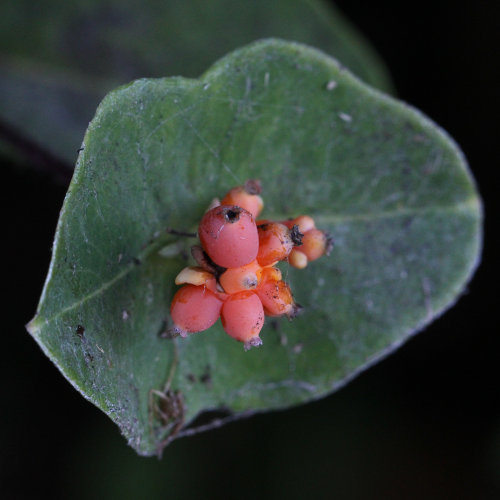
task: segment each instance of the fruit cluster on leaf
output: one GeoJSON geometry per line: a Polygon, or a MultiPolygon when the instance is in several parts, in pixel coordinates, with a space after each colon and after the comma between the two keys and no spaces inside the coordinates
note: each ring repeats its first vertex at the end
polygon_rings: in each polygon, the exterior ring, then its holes
{"type": "Polygon", "coordinates": [[[173,297],[171,308],[172,325],[170,329],[171,336],[183,336],[209,329],[220,317],[225,332],[235,339],[244,343],[245,350],[262,344],[259,334],[264,324],[264,316],[294,318],[300,308],[295,302],[289,284],[282,279],[281,271],[275,265],[280,261],[287,261],[294,267],[302,269],[309,263],[330,252],[332,241],[324,232],[316,228],[314,221],[310,216],[305,215],[283,221],[256,220],[265,205],[260,195],[262,185],[256,180],[249,180],[244,185],[233,188],[221,200],[215,199],[201,220],[198,230],[201,245],[192,246],[192,254],[198,265],[184,268],[176,278],[175,283],[182,286],[173,297]]]}

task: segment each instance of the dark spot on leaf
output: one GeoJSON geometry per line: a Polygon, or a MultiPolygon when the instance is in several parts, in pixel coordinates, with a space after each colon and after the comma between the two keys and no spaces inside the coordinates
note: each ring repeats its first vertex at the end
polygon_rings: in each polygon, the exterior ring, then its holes
{"type": "Polygon", "coordinates": [[[207,388],[211,388],[212,384],[212,379],[210,371],[210,367],[208,364],[205,369],[205,371],[200,377],[200,382],[204,384],[207,388]]]}
{"type": "Polygon", "coordinates": [[[330,255],[332,250],[333,250],[334,245],[334,241],[331,235],[325,233],[326,239],[325,251],[325,255],[328,256],[330,255]]]}
{"type": "Polygon", "coordinates": [[[168,323],[167,319],[164,319],[162,322],[157,335],[161,338],[171,338],[168,329],[169,324],[168,323]]]}
{"type": "Polygon", "coordinates": [[[189,232],[184,230],[180,230],[172,228],[167,228],[166,231],[169,235],[170,234],[182,237],[196,238],[197,237],[197,233],[189,232]]]}
{"type": "Polygon", "coordinates": [[[269,324],[270,328],[274,330],[275,331],[279,331],[280,328],[279,323],[276,319],[271,319],[270,321],[269,319],[269,324]]]}
{"type": "Polygon", "coordinates": [[[82,325],[78,325],[76,329],[76,333],[81,339],[84,335],[85,329],[82,325]]]}

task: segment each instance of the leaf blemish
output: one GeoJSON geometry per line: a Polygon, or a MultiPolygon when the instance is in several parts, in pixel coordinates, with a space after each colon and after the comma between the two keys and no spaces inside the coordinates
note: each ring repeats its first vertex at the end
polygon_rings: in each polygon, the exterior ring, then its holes
{"type": "Polygon", "coordinates": [[[334,90],[337,86],[337,82],[333,80],[331,80],[326,84],[326,88],[329,92],[330,91],[334,90]]]}
{"type": "Polygon", "coordinates": [[[211,388],[212,386],[212,378],[210,372],[210,367],[208,366],[207,365],[205,373],[203,373],[200,377],[200,382],[204,384],[207,388],[211,388]]]}
{"type": "Polygon", "coordinates": [[[352,117],[349,114],[341,112],[337,114],[342,120],[346,122],[350,122],[352,121],[352,117]]]}
{"type": "Polygon", "coordinates": [[[82,325],[78,325],[75,333],[82,339],[84,335],[85,329],[82,325]]]}

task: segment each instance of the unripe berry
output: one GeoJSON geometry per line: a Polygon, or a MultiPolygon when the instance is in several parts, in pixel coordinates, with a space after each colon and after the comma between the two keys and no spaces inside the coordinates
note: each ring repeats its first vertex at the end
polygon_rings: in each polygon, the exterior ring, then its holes
{"type": "Polygon", "coordinates": [[[256,288],[259,282],[262,271],[262,268],[256,260],[249,264],[236,268],[229,268],[220,275],[219,282],[226,293],[233,294],[241,291],[250,290],[256,288]]]}
{"type": "Polygon", "coordinates": [[[296,244],[290,230],[284,224],[274,222],[257,225],[259,237],[259,250],[257,256],[257,260],[261,266],[268,266],[278,261],[286,259],[293,248],[296,244]]]}
{"type": "Polygon", "coordinates": [[[308,264],[308,259],[306,255],[298,249],[294,248],[291,252],[288,258],[288,263],[293,267],[300,269],[304,269],[308,264]]]}
{"type": "Polygon", "coordinates": [[[227,334],[239,341],[244,342],[245,351],[253,346],[257,346],[262,344],[259,334],[264,324],[264,313],[261,301],[254,292],[248,291],[246,292],[240,292],[232,295],[224,302],[221,312],[221,318],[223,327],[227,334]]]}
{"type": "Polygon", "coordinates": [[[222,302],[209,290],[204,286],[197,286],[189,284],[179,289],[174,296],[171,305],[171,315],[174,325],[170,329],[172,333],[184,337],[189,333],[199,332],[207,329],[215,323],[219,317],[221,312],[222,302]]]}
{"type": "Polygon", "coordinates": [[[247,180],[243,186],[238,186],[230,190],[221,201],[221,205],[235,205],[245,209],[252,214],[255,219],[263,208],[264,204],[262,198],[258,195],[261,191],[261,185],[259,180],[247,180]]]}
{"type": "Polygon", "coordinates": [[[246,210],[237,206],[221,205],[210,210],[204,215],[199,226],[199,235],[203,248],[216,265],[228,268],[236,268],[247,264],[256,259],[259,243],[257,228],[253,216],[246,210]]]}

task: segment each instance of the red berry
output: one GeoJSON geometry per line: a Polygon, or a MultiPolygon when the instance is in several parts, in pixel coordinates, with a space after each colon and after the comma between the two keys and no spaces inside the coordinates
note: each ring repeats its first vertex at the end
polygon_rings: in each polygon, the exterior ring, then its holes
{"type": "Polygon", "coordinates": [[[228,268],[236,268],[250,263],[256,258],[259,244],[257,228],[253,216],[245,209],[235,206],[222,205],[212,209],[205,213],[199,226],[199,235],[203,248],[215,264],[228,268]]]}
{"type": "Polygon", "coordinates": [[[171,315],[174,325],[171,329],[171,331],[185,338],[188,333],[200,332],[209,328],[216,322],[220,315],[222,303],[213,293],[204,286],[197,286],[189,284],[179,289],[174,296],[171,305],[171,315]]]}
{"type": "Polygon", "coordinates": [[[245,343],[245,351],[251,347],[260,345],[262,342],[259,335],[264,323],[264,313],[261,301],[257,295],[251,291],[244,291],[232,295],[224,302],[221,313],[221,318],[223,327],[227,334],[237,340],[245,343]]]}

